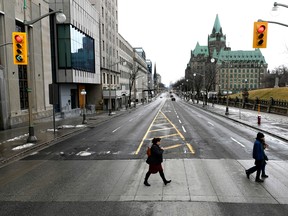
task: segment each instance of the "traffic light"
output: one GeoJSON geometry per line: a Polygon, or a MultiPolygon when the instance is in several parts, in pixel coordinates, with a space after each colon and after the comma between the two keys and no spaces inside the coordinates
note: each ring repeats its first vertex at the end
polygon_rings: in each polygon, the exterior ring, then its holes
{"type": "Polygon", "coordinates": [[[27,41],[27,37],[25,32],[13,32],[12,34],[13,52],[13,58],[14,64],[21,65],[27,65],[28,63],[28,54],[27,41]]]}
{"type": "Polygon", "coordinates": [[[268,26],[268,22],[254,22],[253,40],[253,48],[266,48],[267,44],[268,26]]]}

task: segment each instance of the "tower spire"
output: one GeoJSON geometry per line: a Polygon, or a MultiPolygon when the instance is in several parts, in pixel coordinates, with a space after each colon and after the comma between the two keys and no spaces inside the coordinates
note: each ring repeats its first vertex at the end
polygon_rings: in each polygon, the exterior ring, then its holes
{"type": "Polygon", "coordinates": [[[216,15],[216,19],[215,17],[214,25],[212,30],[212,34],[219,33],[223,34],[222,33],[222,29],[218,15],[217,13],[216,15]]]}

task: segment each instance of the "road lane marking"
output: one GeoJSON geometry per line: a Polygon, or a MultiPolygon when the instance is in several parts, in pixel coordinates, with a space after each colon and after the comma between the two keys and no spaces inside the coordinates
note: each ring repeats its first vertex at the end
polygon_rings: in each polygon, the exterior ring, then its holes
{"type": "Polygon", "coordinates": [[[168,119],[164,113],[160,110],[160,111],[162,114],[166,119],[175,129],[179,135],[182,139],[183,140],[185,140],[184,136],[180,133],[180,132],[170,120],[171,119],[168,119]]]}
{"type": "Polygon", "coordinates": [[[191,144],[187,143],[186,144],[192,154],[195,154],[195,152],[191,144]]]}
{"type": "Polygon", "coordinates": [[[214,124],[210,122],[207,123],[214,127],[214,124]]]}
{"type": "Polygon", "coordinates": [[[121,128],[121,126],[112,131],[112,133],[116,132],[117,130],[121,128]]]}
{"type": "Polygon", "coordinates": [[[232,140],[238,144],[245,148],[245,145],[244,145],[232,137],[231,138],[232,140]]]}
{"type": "Polygon", "coordinates": [[[165,130],[175,129],[172,127],[169,128],[165,128],[152,130],[149,132],[155,132],[165,130]]]}
{"type": "Polygon", "coordinates": [[[185,127],[183,125],[182,128],[185,133],[186,133],[185,127]]]}
{"type": "Polygon", "coordinates": [[[176,144],[171,146],[165,147],[162,148],[165,150],[175,148],[176,148],[180,146],[182,146],[182,144],[176,144]]]}
{"type": "MultiPolygon", "coordinates": [[[[172,134],[160,136],[157,136],[162,139],[165,138],[174,136],[178,136],[180,134],[174,133],[176,134],[172,134]]],[[[148,140],[152,140],[154,138],[148,138],[150,139],[146,139],[148,140]]]]}
{"type": "Polygon", "coordinates": [[[151,127],[152,127],[154,122],[158,116],[160,112],[162,107],[161,107],[155,116],[148,129],[143,137],[141,142],[138,147],[135,153],[137,155],[139,152],[143,144],[145,139],[146,139],[147,136],[150,131],[151,127]]]}
{"type": "Polygon", "coordinates": [[[177,117],[178,118],[179,118],[178,114],[177,117]]]}
{"type": "Polygon", "coordinates": [[[180,125],[182,123],[180,119],[179,121],[180,125]]]}
{"type": "MultiPolygon", "coordinates": [[[[135,150],[135,155],[138,155],[140,151],[141,147],[142,149],[143,144],[146,139],[148,135],[151,131],[152,126],[155,126],[154,123],[158,117],[160,113],[161,113],[164,118],[169,122],[176,131],[177,133],[172,134],[164,136],[160,136],[160,138],[164,138],[174,136],[180,136],[180,138],[184,141],[184,145],[185,143],[192,154],[195,154],[195,152],[191,144],[187,143],[183,135],[182,134],[175,126],[166,116],[161,110],[163,106],[159,109],[159,110],[151,123],[148,128],[148,129],[142,139],[142,140],[139,145],[136,151],[135,150]]],[[[151,138],[147,140],[151,140],[154,138],[151,138]]]]}
{"type": "Polygon", "coordinates": [[[192,154],[195,154],[195,152],[191,144],[187,143],[183,135],[182,134],[175,126],[170,120],[171,119],[168,119],[164,113],[160,110],[160,111],[162,114],[167,120],[175,129],[184,142],[185,142],[192,154]]]}
{"type": "Polygon", "coordinates": [[[153,124],[153,126],[157,126],[155,127],[160,126],[161,126],[169,124],[170,123],[162,123],[160,124],[153,124]]]}

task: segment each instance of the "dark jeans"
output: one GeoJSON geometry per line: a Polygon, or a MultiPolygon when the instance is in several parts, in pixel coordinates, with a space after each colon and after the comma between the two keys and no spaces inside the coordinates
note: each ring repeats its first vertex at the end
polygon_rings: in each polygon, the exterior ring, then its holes
{"type": "Polygon", "coordinates": [[[263,167],[264,161],[265,160],[255,160],[255,166],[254,166],[247,170],[247,172],[249,175],[255,172],[256,171],[257,171],[256,176],[256,180],[259,179],[260,179],[260,174],[263,167]]]}

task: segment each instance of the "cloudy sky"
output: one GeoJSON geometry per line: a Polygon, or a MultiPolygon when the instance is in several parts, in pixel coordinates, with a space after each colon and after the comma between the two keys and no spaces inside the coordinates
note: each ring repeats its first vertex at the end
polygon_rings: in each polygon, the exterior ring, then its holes
{"type": "MultiPolygon", "coordinates": [[[[142,47],[146,53],[146,58],[151,60],[155,64],[156,62],[157,73],[161,74],[163,84],[168,85],[185,76],[184,75],[186,66],[190,58],[190,52],[195,48],[197,41],[202,45],[207,45],[207,40],[208,34],[211,34],[216,15],[218,14],[223,31],[226,36],[226,45],[231,47],[234,50],[253,50],[252,46],[253,36],[253,23],[259,19],[279,22],[288,24],[288,8],[280,7],[275,16],[271,11],[275,0],[240,0],[236,1],[228,0],[124,0],[118,0],[118,5],[119,33],[134,47],[142,47]]],[[[267,48],[261,49],[270,70],[281,65],[288,65],[288,28],[286,27],[274,24],[269,24],[267,48]]],[[[282,4],[288,5],[288,0],[282,0],[282,4]]]]}

